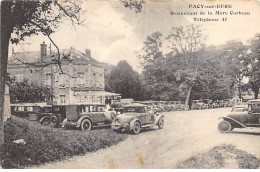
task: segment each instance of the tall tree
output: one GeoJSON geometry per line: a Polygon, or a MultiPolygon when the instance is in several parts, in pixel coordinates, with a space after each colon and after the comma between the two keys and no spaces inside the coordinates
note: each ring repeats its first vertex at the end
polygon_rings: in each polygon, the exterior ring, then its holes
{"type": "Polygon", "coordinates": [[[122,96],[122,98],[132,98],[135,100],[140,100],[142,97],[142,86],[139,74],[135,71],[132,68],[127,62],[128,61],[122,60],[124,61],[120,61],[114,69],[112,69],[109,75],[108,82],[109,86],[113,89],[112,90],[116,92],[116,93],[120,93],[122,96]]]}
{"type": "MultiPolygon", "coordinates": [[[[57,29],[60,23],[67,17],[71,20],[72,24],[80,24],[82,11],[81,6],[81,2],[74,0],[65,0],[60,3],[60,1],[31,1],[27,0],[21,1],[14,1],[6,0],[1,2],[1,40],[0,77],[0,140],[0,151],[2,151],[4,139],[3,128],[3,107],[5,87],[5,83],[7,71],[7,62],[8,58],[9,40],[13,43],[19,43],[19,41],[24,40],[25,37],[33,35],[37,35],[41,33],[46,36],[47,36],[57,49],[59,54],[59,50],[55,42],[51,38],[51,34],[57,29]]],[[[60,67],[60,56],[57,56],[56,62],[60,67]]]]}
{"type": "Polygon", "coordinates": [[[177,96],[178,92],[178,86],[176,86],[175,80],[171,75],[170,71],[168,70],[170,67],[170,63],[167,62],[167,58],[163,55],[162,50],[162,34],[159,32],[155,32],[152,34],[147,36],[146,40],[143,47],[140,55],[139,56],[141,60],[141,65],[143,66],[143,70],[142,75],[143,73],[144,83],[145,99],[162,100],[171,100],[177,96]]]}
{"type": "Polygon", "coordinates": [[[254,98],[258,100],[258,96],[260,87],[260,33],[257,33],[254,38],[250,40],[250,51],[248,54],[248,58],[243,59],[243,63],[246,69],[245,75],[249,78],[249,84],[251,88],[255,95],[254,98]]]}
{"type": "Polygon", "coordinates": [[[240,41],[235,40],[227,41],[227,42],[219,48],[221,48],[221,53],[219,57],[218,58],[220,61],[220,68],[225,72],[225,76],[230,77],[231,86],[233,87],[236,86],[238,90],[238,95],[240,99],[242,98],[241,93],[241,88],[244,70],[244,68],[242,64],[243,59],[245,59],[247,55],[246,56],[247,47],[240,41]]]}
{"type": "Polygon", "coordinates": [[[198,75],[198,70],[201,66],[201,62],[200,58],[199,53],[201,50],[205,45],[206,36],[203,33],[203,32],[202,28],[198,25],[187,25],[186,27],[180,26],[182,27],[173,27],[171,32],[166,38],[169,42],[170,43],[170,47],[172,50],[172,54],[181,54],[182,58],[183,58],[182,62],[184,67],[178,71],[178,75],[185,78],[185,82],[188,86],[188,90],[186,99],[185,103],[187,107],[190,100],[190,94],[192,90],[195,81],[198,75]]]}

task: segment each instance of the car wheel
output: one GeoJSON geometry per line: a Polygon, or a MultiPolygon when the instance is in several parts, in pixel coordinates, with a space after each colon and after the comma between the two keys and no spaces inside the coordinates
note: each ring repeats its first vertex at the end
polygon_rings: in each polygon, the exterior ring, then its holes
{"type": "Polygon", "coordinates": [[[57,127],[58,125],[58,117],[56,116],[51,116],[50,121],[50,126],[53,127],[57,127]]]}
{"type": "Polygon", "coordinates": [[[170,108],[169,107],[165,107],[165,111],[168,112],[170,111],[170,108]]]}
{"type": "Polygon", "coordinates": [[[158,122],[158,126],[160,130],[161,129],[164,127],[164,119],[161,117],[158,122]]]}
{"type": "Polygon", "coordinates": [[[48,118],[44,118],[41,122],[41,125],[48,126],[50,125],[50,118],[46,117],[48,118]]]}
{"type": "Polygon", "coordinates": [[[140,122],[135,121],[137,122],[134,123],[134,127],[133,130],[132,130],[134,134],[138,134],[140,132],[141,128],[140,122]]]}
{"type": "Polygon", "coordinates": [[[92,124],[90,120],[88,119],[84,119],[81,123],[81,130],[84,130],[82,131],[87,130],[91,130],[92,128],[92,124]]]}
{"type": "Polygon", "coordinates": [[[120,133],[120,129],[114,129],[114,132],[119,133],[120,133]]]}
{"type": "Polygon", "coordinates": [[[229,124],[231,123],[227,121],[223,121],[219,123],[218,126],[218,130],[222,133],[226,133],[230,132],[233,128],[231,124],[229,124]]]}

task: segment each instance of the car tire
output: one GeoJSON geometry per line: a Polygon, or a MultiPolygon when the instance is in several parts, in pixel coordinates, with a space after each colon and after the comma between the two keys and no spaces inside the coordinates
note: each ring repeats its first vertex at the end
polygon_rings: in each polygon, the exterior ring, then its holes
{"type": "Polygon", "coordinates": [[[114,129],[114,132],[119,133],[120,133],[121,130],[119,129],[114,129]]]}
{"type": "Polygon", "coordinates": [[[158,122],[158,125],[159,129],[163,129],[164,125],[164,119],[165,118],[161,117],[158,122]]]}
{"type": "Polygon", "coordinates": [[[134,126],[133,131],[132,129],[133,134],[138,134],[139,133],[141,129],[141,125],[140,122],[136,121],[134,124],[134,126]]]}
{"type": "Polygon", "coordinates": [[[51,116],[50,119],[50,126],[53,127],[57,127],[58,125],[58,117],[56,116],[51,116]]]}
{"type": "Polygon", "coordinates": [[[233,128],[230,122],[226,121],[222,121],[218,124],[218,128],[219,132],[223,133],[227,133],[233,130],[233,128]]]}
{"type": "Polygon", "coordinates": [[[88,119],[84,119],[81,123],[81,129],[82,131],[87,130],[91,130],[92,128],[92,122],[88,119]]]}
{"type": "Polygon", "coordinates": [[[44,118],[41,122],[40,121],[41,125],[48,126],[50,125],[50,119],[51,118],[48,117],[44,118]]]}
{"type": "Polygon", "coordinates": [[[165,107],[165,111],[168,112],[170,111],[170,108],[169,107],[165,107]]]}

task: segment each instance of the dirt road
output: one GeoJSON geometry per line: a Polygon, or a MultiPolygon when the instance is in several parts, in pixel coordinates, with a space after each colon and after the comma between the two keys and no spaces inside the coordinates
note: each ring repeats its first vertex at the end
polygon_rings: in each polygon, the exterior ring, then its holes
{"type": "Polygon", "coordinates": [[[77,157],[61,162],[56,162],[36,167],[35,168],[67,168],[71,169],[86,168],[163,168],[176,168],[178,163],[200,152],[206,151],[215,146],[223,144],[232,144],[238,148],[254,155],[258,158],[260,158],[260,128],[234,129],[232,133],[226,134],[219,133],[217,129],[218,118],[225,115],[231,108],[222,108],[220,109],[207,110],[181,111],[164,113],[165,117],[165,125],[164,129],[153,129],[144,131],[137,135],[129,135],[129,138],[115,146],[79,157],[77,157]]]}

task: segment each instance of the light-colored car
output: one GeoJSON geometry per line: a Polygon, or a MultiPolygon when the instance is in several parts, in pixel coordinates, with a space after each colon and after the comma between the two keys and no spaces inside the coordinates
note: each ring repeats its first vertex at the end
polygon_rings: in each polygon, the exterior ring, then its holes
{"type": "Polygon", "coordinates": [[[152,127],[157,126],[161,129],[163,128],[164,124],[164,116],[154,112],[155,111],[149,111],[147,106],[142,104],[137,103],[139,104],[133,104],[124,106],[124,113],[117,116],[117,118],[116,116],[112,122],[111,127],[114,131],[118,132],[129,131],[133,132],[134,134],[138,134],[141,130],[143,128],[148,128],[152,127]]]}

